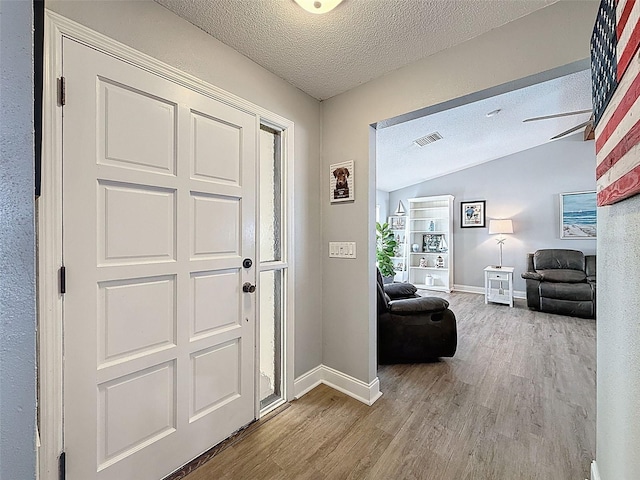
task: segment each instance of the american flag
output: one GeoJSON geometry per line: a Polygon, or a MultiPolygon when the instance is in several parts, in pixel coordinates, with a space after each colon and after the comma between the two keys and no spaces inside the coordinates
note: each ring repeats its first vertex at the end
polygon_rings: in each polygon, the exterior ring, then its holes
{"type": "Polygon", "coordinates": [[[610,205],[640,192],[640,59],[637,54],[640,43],[640,0],[602,0],[591,43],[591,54],[597,166],[596,170],[598,206],[610,205]]]}

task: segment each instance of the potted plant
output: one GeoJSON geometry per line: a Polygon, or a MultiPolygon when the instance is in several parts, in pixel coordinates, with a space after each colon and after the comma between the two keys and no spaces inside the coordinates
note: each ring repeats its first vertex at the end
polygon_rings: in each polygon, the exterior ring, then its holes
{"type": "Polygon", "coordinates": [[[383,277],[384,283],[391,283],[395,275],[395,271],[393,263],[391,259],[394,255],[397,243],[388,223],[381,224],[376,221],[376,253],[377,265],[383,277]]]}

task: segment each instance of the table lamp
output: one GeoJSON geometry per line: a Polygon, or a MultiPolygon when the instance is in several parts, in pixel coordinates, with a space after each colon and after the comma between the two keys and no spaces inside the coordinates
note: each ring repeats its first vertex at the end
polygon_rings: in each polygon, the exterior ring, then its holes
{"type": "Polygon", "coordinates": [[[502,268],[502,261],[503,245],[506,239],[503,234],[513,234],[513,229],[512,220],[508,219],[506,220],[502,219],[500,220],[490,220],[489,227],[489,234],[499,234],[497,241],[500,250],[499,263],[495,268],[502,268]]]}

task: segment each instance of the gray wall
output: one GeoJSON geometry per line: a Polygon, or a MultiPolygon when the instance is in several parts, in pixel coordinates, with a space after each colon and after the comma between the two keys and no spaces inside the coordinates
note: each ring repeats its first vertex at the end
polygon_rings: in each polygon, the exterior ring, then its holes
{"type": "Polygon", "coordinates": [[[36,375],[35,358],[36,322],[35,309],[35,250],[33,156],[34,147],[33,124],[33,103],[32,2],[0,1],[0,252],[0,479],[26,480],[35,478],[36,463],[35,450],[36,397],[35,390],[36,375]]]}
{"type": "Polygon", "coordinates": [[[389,192],[385,192],[380,190],[376,190],[376,205],[379,206],[380,220],[381,223],[385,222],[390,214],[389,199],[389,192]]]}
{"type": "Polygon", "coordinates": [[[294,184],[296,278],[295,283],[295,375],[298,376],[322,364],[322,337],[321,298],[322,294],[320,250],[320,209],[319,205],[320,103],[224,44],[152,1],[97,1],[85,2],[52,0],[46,3],[48,8],[123,43],[295,122],[295,151],[294,184]]]}
{"type": "Polygon", "coordinates": [[[599,231],[597,267],[598,271],[597,337],[597,411],[596,458],[601,480],[638,480],[640,474],[640,384],[640,194],[616,205],[598,208],[598,227],[599,231]]]}
{"type": "Polygon", "coordinates": [[[591,190],[595,190],[595,141],[583,142],[582,133],[566,138],[396,191],[390,193],[390,204],[395,205],[401,199],[406,206],[408,198],[432,195],[451,194],[455,196],[453,245],[455,264],[453,282],[457,285],[484,287],[483,269],[488,265],[498,263],[499,251],[495,236],[488,234],[489,220],[493,218],[509,218],[513,220],[514,234],[508,235],[503,248],[503,265],[514,266],[514,289],[525,291],[525,284],[520,275],[526,268],[526,254],[541,248],[567,248],[580,250],[587,254],[595,254],[596,240],[564,240],[559,238],[559,193],[591,190]],[[460,228],[460,201],[486,200],[487,228],[460,228]]]}
{"type": "MultiPolygon", "coordinates": [[[[375,296],[374,285],[375,252],[374,229],[375,195],[375,136],[370,125],[376,122],[504,84],[588,58],[590,37],[598,8],[598,1],[562,1],[554,4],[477,37],[470,41],[443,51],[323,102],[322,172],[328,172],[330,163],[353,159],[356,165],[356,198],[354,204],[331,205],[326,194],[322,196],[323,347],[323,363],[368,383],[376,378],[375,296]],[[328,242],[342,239],[357,242],[357,260],[328,259],[328,242]],[[348,302],[335,300],[344,298],[348,294],[348,302]]],[[[329,179],[326,173],[321,177],[323,192],[327,192],[329,179]]]]}

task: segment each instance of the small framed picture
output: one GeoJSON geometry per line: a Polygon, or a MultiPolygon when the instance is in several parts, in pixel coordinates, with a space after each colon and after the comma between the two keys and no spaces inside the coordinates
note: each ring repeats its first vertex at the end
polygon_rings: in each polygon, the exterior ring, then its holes
{"type": "Polygon", "coordinates": [[[354,201],[355,197],[354,184],[354,160],[342,162],[330,165],[330,195],[331,203],[347,202],[354,201]]]}
{"type": "Polygon", "coordinates": [[[389,216],[390,222],[390,228],[393,230],[404,230],[406,225],[406,222],[405,217],[397,216],[391,216],[390,218],[389,216]]]}
{"type": "Polygon", "coordinates": [[[486,201],[473,201],[469,202],[461,202],[461,228],[484,228],[486,225],[486,201]]]}
{"type": "Polygon", "coordinates": [[[597,233],[597,222],[596,191],[581,192],[563,193],[559,194],[560,214],[560,239],[596,239],[597,233]]]}

